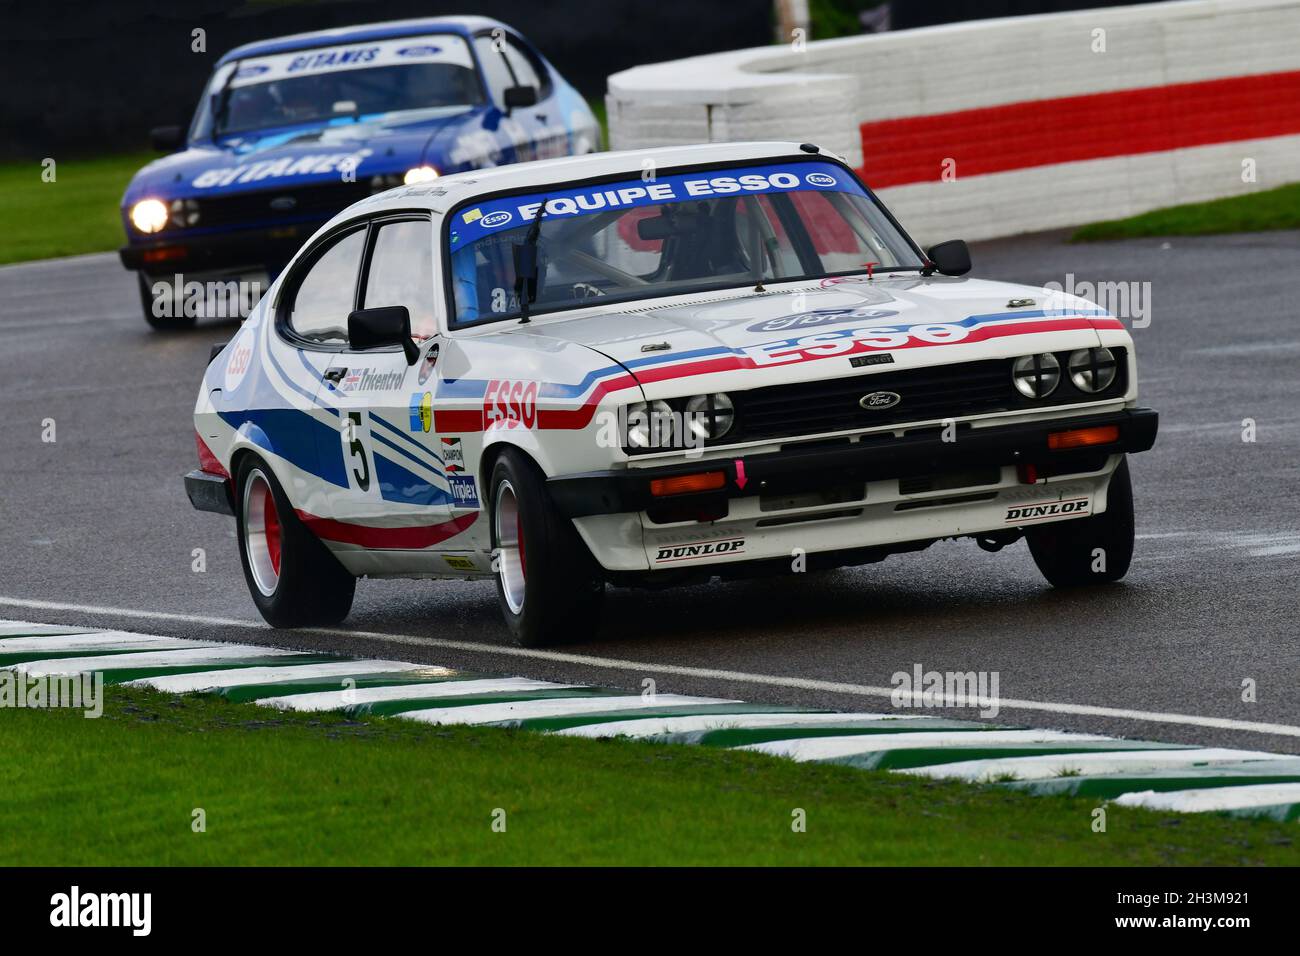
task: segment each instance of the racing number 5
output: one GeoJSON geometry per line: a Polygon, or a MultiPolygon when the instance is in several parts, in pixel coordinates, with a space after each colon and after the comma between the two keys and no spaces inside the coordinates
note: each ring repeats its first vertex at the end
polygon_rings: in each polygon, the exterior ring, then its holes
{"type": "Polygon", "coordinates": [[[344,437],[349,443],[349,453],[360,461],[361,471],[353,468],[352,473],[361,491],[368,492],[370,483],[370,471],[365,447],[358,434],[362,421],[360,412],[348,412],[344,428],[344,437]]]}

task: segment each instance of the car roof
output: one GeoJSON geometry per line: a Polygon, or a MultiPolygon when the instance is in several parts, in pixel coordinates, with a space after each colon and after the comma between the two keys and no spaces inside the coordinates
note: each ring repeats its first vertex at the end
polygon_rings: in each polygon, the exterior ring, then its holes
{"type": "Polygon", "coordinates": [[[364,24],[302,33],[244,44],[225,53],[218,62],[218,66],[231,61],[298,50],[432,33],[455,33],[467,36],[485,30],[498,28],[512,30],[507,25],[491,18],[467,15],[420,18],[364,24]]]}
{"type": "Polygon", "coordinates": [[[458,204],[486,194],[510,191],[540,191],[551,184],[621,176],[633,179],[643,176],[646,159],[653,162],[652,169],[664,171],[682,167],[717,165],[740,162],[780,161],[784,159],[812,159],[817,155],[843,163],[842,157],[823,151],[816,154],[794,142],[752,142],[748,143],[719,143],[597,153],[520,163],[447,175],[431,182],[394,188],[359,201],[336,216],[331,223],[344,221],[362,212],[373,214],[393,210],[427,209],[441,213],[458,204]]]}

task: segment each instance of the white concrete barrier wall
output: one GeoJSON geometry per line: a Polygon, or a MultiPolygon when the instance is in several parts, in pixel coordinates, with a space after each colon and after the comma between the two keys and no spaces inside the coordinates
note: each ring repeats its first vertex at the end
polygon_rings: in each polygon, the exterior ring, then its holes
{"type": "Polygon", "coordinates": [[[783,46],[749,49],[638,67],[610,76],[607,100],[612,147],[622,149],[717,141],[774,140],[810,141],[848,160],[923,244],[953,237],[980,239],[1122,217],[1167,205],[1232,195],[1300,180],[1300,0],[1185,0],[1174,2],[974,22],[809,43],[800,51],[783,46]]]}

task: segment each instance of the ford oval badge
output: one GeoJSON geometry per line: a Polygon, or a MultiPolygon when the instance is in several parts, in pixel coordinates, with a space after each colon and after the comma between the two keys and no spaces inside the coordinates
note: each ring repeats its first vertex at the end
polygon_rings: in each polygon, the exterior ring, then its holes
{"type": "Polygon", "coordinates": [[[876,391],[863,396],[858,402],[861,407],[868,410],[883,410],[895,407],[901,402],[902,398],[898,393],[890,391],[876,391]]]}

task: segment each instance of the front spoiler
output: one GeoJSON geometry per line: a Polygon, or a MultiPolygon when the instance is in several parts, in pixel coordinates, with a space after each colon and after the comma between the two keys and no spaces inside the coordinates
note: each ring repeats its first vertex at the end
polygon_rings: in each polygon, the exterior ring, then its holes
{"type": "Polygon", "coordinates": [[[196,470],[190,472],[184,476],[185,489],[192,505],[195,509],[234,517],[234,510],[230,495],[229,481],[221,476],[196,470]]]}
{"type": "Polygon", "coordinates": [[[1031,464],[1056,475],[1096,470],[1098,456],[1146,451],[1153,446],[1158,428],[1158,412],[1144,407],[1122,411],[957,431],[954,441],[944,441],[938,429],[926,429],[919,434],[867,436],[857,443],[804,447],[737,459],[703,459],[660,467],[611,470],[548,478],[548,492],[559,511],[570,518],[641,512],[653,503],[745,497],[761,494],[815,491],[856,482],[934,475],[965,468],[1031,464]],[[649,493],[652,479],[724,470],[727,481],[721,490],[656,498],[649,493]],[[1117,424],[1120,436],[1116,442],[1068,450],[1049,450],[1048,433],[1117,424]],[[737,462],[743,463],[744,487],[737,485],[737,462]]]}

